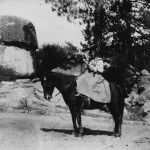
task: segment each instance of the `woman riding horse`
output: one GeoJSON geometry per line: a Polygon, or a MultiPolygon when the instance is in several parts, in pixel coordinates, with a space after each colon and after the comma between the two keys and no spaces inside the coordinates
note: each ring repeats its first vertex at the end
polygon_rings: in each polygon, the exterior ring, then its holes
{"type": "MultiPolygon", "coordinates": [[[[43,79],[42,77],[42,84],[44,91],[44,95],[45,99],[49,100],[53,93],[53,91],[55,87],[59,90],[62,95],[65,102],[68,106],[70,110],[72,118],[74,131],[75,136],[82,136],[83,134],[83,130],[81,122],[81,109],[102,109],[105,104],[107,106],[109,111],[112,115],[114,119],[115,123],[114,134],[116,136],[121,136],[121,129],[123,113],[124,105],[124,95],[122,89],[119,85],[113,82],[108,83],[111,96],[110,101],[106,103],[98,102],[92,99],[90,99],[90,105],[87,105],[87,102],[85,101],[86,97],[82,97],[80,96],[76,97],[75,94],[77,90],[76,81],[75,83],[76,76],[72,75],[68,75],[56,72],[49,72],[48,70],[51,68],[60,67],[59,62],[64,63],[64,59],[62,59],[62,55],[60,55],[56,60],[56,56],[58,56],[58,52],[54,50],[53,52],[48,45],[45,50],[46,52],[46,58],[43,59],[42,63],[45,68],[43,69],[46,73],[45,74],[43,79]],[[51,50],[47,51],[47,48],[51,50]],[[78,123],[78,128],[76,123],[76,122],[78,123]],[[49,55],[47,55],[48,52],[49,55]],[[51,65],[54,64],[54,66],[51,65]]],[[[73,68],[78,66],[79,64],[81,69],[82,67],[80,66],[85,66],[85,63],[79,61],[79,63],[78,64],[74,66],[74,63],[71,67],[71,69],[75,69],[73,68]]],[[[98,97],[100,99],[101,97],[102,96],[98,97]]],[[[72,64],[72,60],[71,63],[69,64],[72,64]]],[[[102,82],[105,81],[104,79],[102,82]]],[[[79,70],[82,71],[82,70],[83,69],[79,70]]]]}
{"type": "Polygon", "coordinates": [[[102,59],[102,58],[97,57],[88,63],[86,62],[88,65],[88,70],[77,79],[77,94],[75,94],[75,96],[79,96],[84,95],[96,101],[102,102],[106,102],[105,103],[110,101],[110,93],[109,86],[106,80],[104,80],[103,76],[101,74],[103,73],[104,69],[104,63],[102,59]],[[101,98],[102,101],[100,101],[100,96],[101,98]]]}
{"type": "Polygon", "coordinates": [[[65,102],[68,106],[70,110],[73,124],[74,132],[73,132],[75,136],[83,136],[83,129],[81,121],[81,110],[84,109],[101,109],[106,105],[109,111],[113,117],[115,122],[114,135],[114,136],[119,137],[121,136],[121,131],[122,121],[124,106],[124,95],[122,90],[118,84],[111,82],[109,82],[110,91],[111,95],[111,98],[109,103],[104,103],[95,101],[92,99],[90,99],[90,105],[87,105],[87,102],[85,101],[85,97],[77,96],[79,97],[74,96],[76,92],[76,82],[72,82],[77,78],[74,76],[68,75],[56,72],[50,72],[47,75],[43,85],[44,93],[45,98],[50,97],[52,97],[53,91],[55,86],[58,89],[62,95],[65,102]],[[76,120],[78,124],[78,128],[76,122],[76,120]]]}

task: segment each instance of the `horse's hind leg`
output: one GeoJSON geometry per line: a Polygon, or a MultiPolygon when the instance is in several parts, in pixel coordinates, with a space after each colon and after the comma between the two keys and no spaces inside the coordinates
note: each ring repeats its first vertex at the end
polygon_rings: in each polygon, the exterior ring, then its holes
{"type": "Polygon", "coordinates": [[[123,118],[124,106],[122,106],[119,112],[118,119],[119,124],[118,122],[119,126],[118,124],[118,131],[116,132],[116,136],[119,136],[120,137],[122,133],[122,126],[123,118]]]}
{"type": "Polygon", "coordinates": [[[114,135],[114,136],[119,137],[121,136],[122,132],[122,115],[121,114],[114,117],[115,122],[114,135]]]}
{"type": "Polygon", "coordinates": [[[122,125],[123,111],[123,107],[118,108],[108,105],[109,110],[113,117],[115,122],[114,133],[112,134],[116,137],[120,137],[122,133],[122,127],[121,129],[122,125]]]}

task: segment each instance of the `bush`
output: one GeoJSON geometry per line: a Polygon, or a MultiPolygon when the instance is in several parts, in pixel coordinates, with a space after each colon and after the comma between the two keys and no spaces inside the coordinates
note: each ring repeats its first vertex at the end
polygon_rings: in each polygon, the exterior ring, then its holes
{"type": "Polygon", "coordinates": [[[11,68],[7,66],[0,66],[0,82],[3,81],[14,81],[16,79],[16,75],[15,71],[11,68]]]}
{"type": "Polygon", "coordinates": [[[65,46],[61,46],[57,44],[44,44],[40,50],[39,48],[38,55],[38,60],[41,60],[42,64],[42,68],[44,71],[47,70],[51,70],[57,67],[59,67],[63,69],[67,69],[71,67],[72,66],[77,66],[75,65],[80,64],[83,59],[82,60],[82,55],[78,53],[79,51],[77,47],[76,47],[71,43],[67,42],[66,44],[68,44],[65,46]]]}

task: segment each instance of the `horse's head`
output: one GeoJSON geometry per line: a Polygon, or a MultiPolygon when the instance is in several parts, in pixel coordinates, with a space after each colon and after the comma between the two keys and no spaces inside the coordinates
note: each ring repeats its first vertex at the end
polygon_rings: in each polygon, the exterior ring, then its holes
{"type": "Polygon", "coordinates": [[[70,89],[75,86],[77,86],[73,84],[75,83],[76,85],[76,82],[74,82],[76,78],[76,76],[72,75],[70,75],[58,72],[49,72],[46,76],[41,82],[43,89],[44,93],[44,97],[46,100],[50,100],[52,97],[53,92],[55,87],[59,90],[61,94],[66,94],[66,90],[68,93],[68,88],[70,89]]]}
{"type": "Polygon", "coordinates": [[[47,79],[43,81],[42,84],[44,93],[44,97],[46,100],[50,100],[52,97],[53,92],[55,87],[53,83],[49,80],[47,80],[47,79]]]}

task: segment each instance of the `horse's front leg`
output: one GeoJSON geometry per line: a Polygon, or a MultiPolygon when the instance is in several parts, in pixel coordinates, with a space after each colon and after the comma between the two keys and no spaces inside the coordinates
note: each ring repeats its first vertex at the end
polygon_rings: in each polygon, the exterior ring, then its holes
{"type": "Polygon", "coordinates": [[[73,125],[73,133],[72,133],[75,137],[79,136],[78,131],[78,129],[76,123],[77,115],[76,114],[76,110],[75,106],[70,106],[72,107],[69,107],[71,113],[73,125]]]}
{"type": "Polygon", "coordinates": [[[77,120],[79,127],[79,136],[82,137],[83,135],[83,129],[81,121],[81,112],[77,113],[77,120]]]}
{"type": "Polygon", "coordinates": [[[79,136],[82,137],[83,135],[83,130],[81,118],[81,109],[82,105],[81,101],[82,100],[78,101],[77,106],[77,121],[79,128],[79,136]]]}

